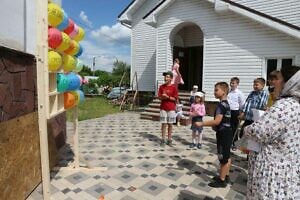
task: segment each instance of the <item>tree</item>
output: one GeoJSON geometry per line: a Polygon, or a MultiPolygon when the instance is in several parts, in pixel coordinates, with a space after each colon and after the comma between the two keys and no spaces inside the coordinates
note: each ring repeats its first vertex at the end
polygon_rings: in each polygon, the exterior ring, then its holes
{"type": "Polygon", "coordinates": [[[84,65],[82,69],[79,73],[81,76],[92,76],[93,74],[90,68],[89,67],[84,65]]]}
{"type": "Polygon", "coordinates": [[[114,62],[113,65],[112,75],[117,78],[120,80],[118,81],[120,81],[124,73],[126,73],[122,83],[122,85],[130,85],[130,65],[129,65],[126,63],[122,61],[118,61],[118,60],[114,62]]]}

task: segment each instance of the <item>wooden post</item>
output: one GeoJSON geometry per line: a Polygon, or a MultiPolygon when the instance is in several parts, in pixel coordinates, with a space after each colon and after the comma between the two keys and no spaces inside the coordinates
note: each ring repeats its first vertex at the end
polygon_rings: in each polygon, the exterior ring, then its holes
{"type": "Polygon", "coordinates": [[[36,25],[37,33],[36,49],[37,75],[37,82],[38,104],[39,130],[40,140],[41,165],[42,169],[42,175],[43,197],[44,200],[50,200],[50,178],[49,159],[48,142],[47,119],[47,114],[49,111],[48,105],[49,105],[48,93],[49,89],[49,85],[48,81],[49,77],[48,72],[48,45],[47,41],[48,33],[48,2],[41,0],[36,0],[36,5],[37,21],[36,25]]]}
{"type": "Polygon", "coordinates": [[[73,120],[74,136],[73,135],[74,143],[74,149],[75,159],[74,161],[75,165],[75,169],[79,169],[80,165],[79,167],[79,145],[78,128],[78,108],[77,104],[74,108],[73,113],[73,120]]]}

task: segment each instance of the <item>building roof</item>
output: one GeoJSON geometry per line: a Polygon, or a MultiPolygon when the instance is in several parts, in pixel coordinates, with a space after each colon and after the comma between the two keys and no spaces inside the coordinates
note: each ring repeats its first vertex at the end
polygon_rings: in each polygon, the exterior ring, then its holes
{"type": "MultiPolygon", "coordinates": [[[[299,39],[300,39],[300,27],[283,20],[256,10],[252,8],[243,5],[235,2],[231,0],[206,0],[216,5],[216,4],[221,2],[221,4],[227,4],[231,6],[230,10],[264,24],[281,31],[286,33],[299,39]],[[290,30],[284,30],[286,26],[290,30]]],[[[162,8],[164,4],[167,4],[171,2],[173,2],[169,0],[162,0],[152,9],[143,17],[143,21],[153,13],[162,8]]],[[[118,17],[120,19],[122,15],[130,10],[130,6],[135,2],[140,0],[133,0],[120,14],[118,17]]],[[[126,19],[128,20],[124,20],[125,24],[131,20],[126,19]]],[[[156,24],[155,23],[151,22],[153,23],[148,23],[151,24],[156,24]]]]}

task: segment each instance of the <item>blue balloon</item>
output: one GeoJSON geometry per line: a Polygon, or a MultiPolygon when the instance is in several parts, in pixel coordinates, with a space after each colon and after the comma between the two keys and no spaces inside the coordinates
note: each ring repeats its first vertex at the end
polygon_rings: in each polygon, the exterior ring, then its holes
{"type": "Polygon", "coordinates": [[[68,91],[76,90],[79,89],[81,83],[80,82],[80,78],[74,73],[70,73],[66,75],[67,79],[69,80],[69,84],[67,90],[68,91]]]}
{"type": "Polygon", "coordinates": [[[63,20],[56,28],[60,30],[61,31],[65,30],[68,26],[69,22],[69,19],[66,13],[64,12],[63,11],[64,17],[63,15],[63,20]]]}
{"type": "Polygon", "coordinates": [[[79,57],[82,53],[83,51],[83,49],[80,43],[79,46],[79,50],[77,54],[76,53],[75,57],[79,57]]]}
{"type": "Polygon", "coordinates": [[[76,91],[79,93],[80,98],[79,99],[80,103],[82,103],[84,101],[85,97],[83,91],[79,90],[76,91]]]}

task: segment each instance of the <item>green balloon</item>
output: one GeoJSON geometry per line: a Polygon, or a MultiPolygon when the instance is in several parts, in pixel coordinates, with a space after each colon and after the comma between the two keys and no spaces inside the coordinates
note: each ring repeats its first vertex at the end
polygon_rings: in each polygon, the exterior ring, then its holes
{"type": "Polygon", "coordinates": [[[62,73],[58,73],[57,76],[57,88],[58,92],[62,92],[66,91],[69,85],[69,79],[62,73]]]}

